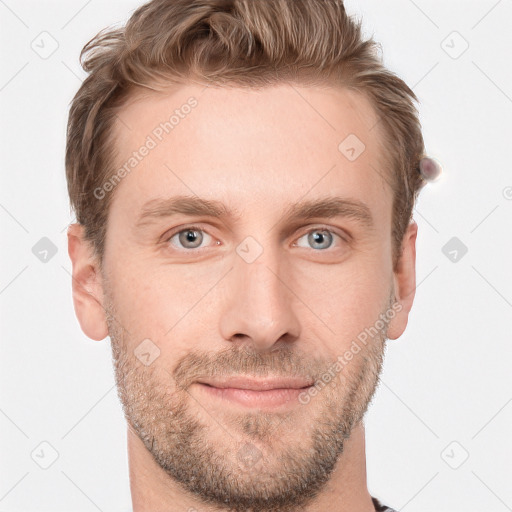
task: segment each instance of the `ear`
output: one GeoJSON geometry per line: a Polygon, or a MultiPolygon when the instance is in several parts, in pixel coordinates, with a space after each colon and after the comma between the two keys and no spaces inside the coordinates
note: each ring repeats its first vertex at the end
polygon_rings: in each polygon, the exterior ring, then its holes
{"type": "Polygon", "coordinates": [[[70,225],[68,229],[68,253],[72,263],[72,289],[74,308],[82,331],[90,338],[97,341],[103,340],[108,334],[108,328],[103,303],[103,289],[100,270],[97,259],[94,255],[91,243],[84,239],[84,227],[76,223],[70,225]]]}
{"type": "Polygon", "coordinates": [[[397,314],[389,322],[387,338],[391,339],[396,339],[402,335],[407,325],[409,313],[411,309],[415,295],[416,285],[416,242],[418,226],[415,221],[411,221],[407,229],[402,242],[402,252],[393,278],[394,282],[395,300],[393,307],[397,314]]]}

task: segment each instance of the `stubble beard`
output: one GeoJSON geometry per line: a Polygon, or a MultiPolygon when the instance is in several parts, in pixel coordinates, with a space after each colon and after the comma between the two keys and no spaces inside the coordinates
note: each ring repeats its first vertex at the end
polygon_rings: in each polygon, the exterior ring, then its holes
{"type": "MultiPolygon", "coordinates": [[[[326,385],[310,403],[322,400],[315,408],[308,424],[310,433],[307,439],[299,439],[289,443],[283,442],[283,432],[293,432],[294,410],[287,414],[256,412],[227,416],[227,420],[212,417],[210,429],[190,408],[200,406],[185,387],[175,386],[175,392],[170,392],[170,373],[155,364],[145,368],[127,348],[137,345],[118,324],[113,304],[107,301],[107,317],[117,389],[129,427],[141,440],[160,467],[192,497],[221,510],[233,512],[299,512],[314,500],[326,485],[343,453],[345,443],[355,426],[361,422],[378,385],[384,357],[387,325],[356,356],[360,362],[357,370],[345,366],[346,377],[342,384],[326,385]],[[211,426],[225,439],[217,440],[210,435],[211,426]]],[[[288,369],[296,367],[292,352],[262,354],[234,351],[214,362],[223,361],[230,368],[261,368],[262,361],[282,375],[288,369]]],[[[190,353],[179,361],[173,374],[181,376],[180,382],[191,382],[193,370],[212,368],[212,356],[190,353]]]]}

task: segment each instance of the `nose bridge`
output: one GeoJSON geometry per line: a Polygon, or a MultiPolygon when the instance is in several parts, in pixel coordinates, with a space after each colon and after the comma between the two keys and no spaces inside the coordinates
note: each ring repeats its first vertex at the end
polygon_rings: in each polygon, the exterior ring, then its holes
{"type": "Polygon", "coordinates": [[[275,318],[280,308],[286,305],[286,292],[280,270],[278,265],[270,265],[267,260],[262,259],[249,264],[239,263],[238,268],[241,286],[247,288],[242,291],[243,295],[251,305],[253,309],[258,310],[261,323],[265,323],[269,324],[274,323],[275,318]]]}
{"type": "Polygon", "coordinates": [[[228,299],[221,321],[221,329],[224,339],[232,340],[241,337],[250,339],[253,344],[261,349],[270,348],[284,336],[288,338],[296,338],[299,334],[299,322],[294,310],[293,296],[286,282],[286,277],[282,271],[285,267],[282,263],[278,250],[268,247],[264,249],[260,246],[259,254],[255,257],[255,248],[250,240],[246,244],[240,244],[234,262],[234,267],[230,274],[227,294],[228,299]],[[251,257],[245,257],[252,252],[251,257]]]}

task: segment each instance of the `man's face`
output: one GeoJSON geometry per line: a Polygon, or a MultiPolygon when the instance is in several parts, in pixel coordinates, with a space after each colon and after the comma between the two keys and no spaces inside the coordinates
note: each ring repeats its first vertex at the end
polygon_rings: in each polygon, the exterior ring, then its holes
{"type": "Polygon", "coordinates": [[[104,301],[114,357],[118,389],[129,424],[165,472],[201,499],[219,505],[227,500],[237,510],[271,510],[286,503],[294,510],[327,483],[353,427],[362,419],[377,384],[395,291],[391,244],[391,191],[386,181],[376,115],[365,97],[346,90],[275,86],[263,90],[190,86],[165,94],[141,96],[122,108],[116,128],[117,164],[121,168],[135,152],[146,153],[116,187],[109,215],[104,263],[104,301]],[[168,203],[179,196],[211,202],[226,212],[195,212],[192,202],[168,203]],[[297,206],[331,199],[330,207],[298,211],[297,206]],[[172,129],[160,127],[177,110],[172,129]],[[252,377],[251,384],[229,381],[233,377],[252,377]],[[261,391],[265,383],[288,390],[261,391]],[[279,384],[271,379],[295,377],[279,384]],[[252,385],[258,390],[239,391],[252,385]],[[151,149],[138,151],[144,143],[151,149]]]}

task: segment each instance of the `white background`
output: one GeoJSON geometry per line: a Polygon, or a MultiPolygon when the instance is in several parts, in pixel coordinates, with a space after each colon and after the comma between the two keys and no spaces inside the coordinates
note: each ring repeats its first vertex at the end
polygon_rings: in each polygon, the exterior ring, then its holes
{"type": "MultiPolygon", "coordinates": [[[[370,493],[401,512],[447,511],[504,512],[512,509],[512,335],[512,243],[512,170],[510,152],[512,144],[512,1],[352,0],[345,2],[349,13],[363,16],[365,31],[382,44],[385,64],[405,79],[418,95],[427,151],[444,165],[443,178],[422,190],[414,215],[419,227],[417,250],[417,293],[407,332],[398,340],[389,342],[381,385],[366,416],[368,482],[370,493]],[[457,262],[449,261],[441,248],[455,236],[469,249],[457,262]]],[[[66,0],[49,2],[0,0],[1,64],[0,68],[1,148],[0,226],[2,238],[0,288],[1,326],[0,387],[0,512],[125,511],[130,509],[125,423],[115,390],[109,341],[90,341],[80,330],[71,301],[71,265],[67,254],[66,227],[71,222],[64,173],[65,132],[69,102],[85,76],[77,60],[82,46],[104,26],[125,21],[139,1],[66,0]],[[45,60],[32,49],[45,30],[59,43],[55,52],[45,60]],[[54,242],[58,252],[44,264],[31,251],[43,236],[54,242]],[[59,456],[47,470],[38,465],[50,461],[52,450],[41,442],[48,442],[59,456]]]]}

